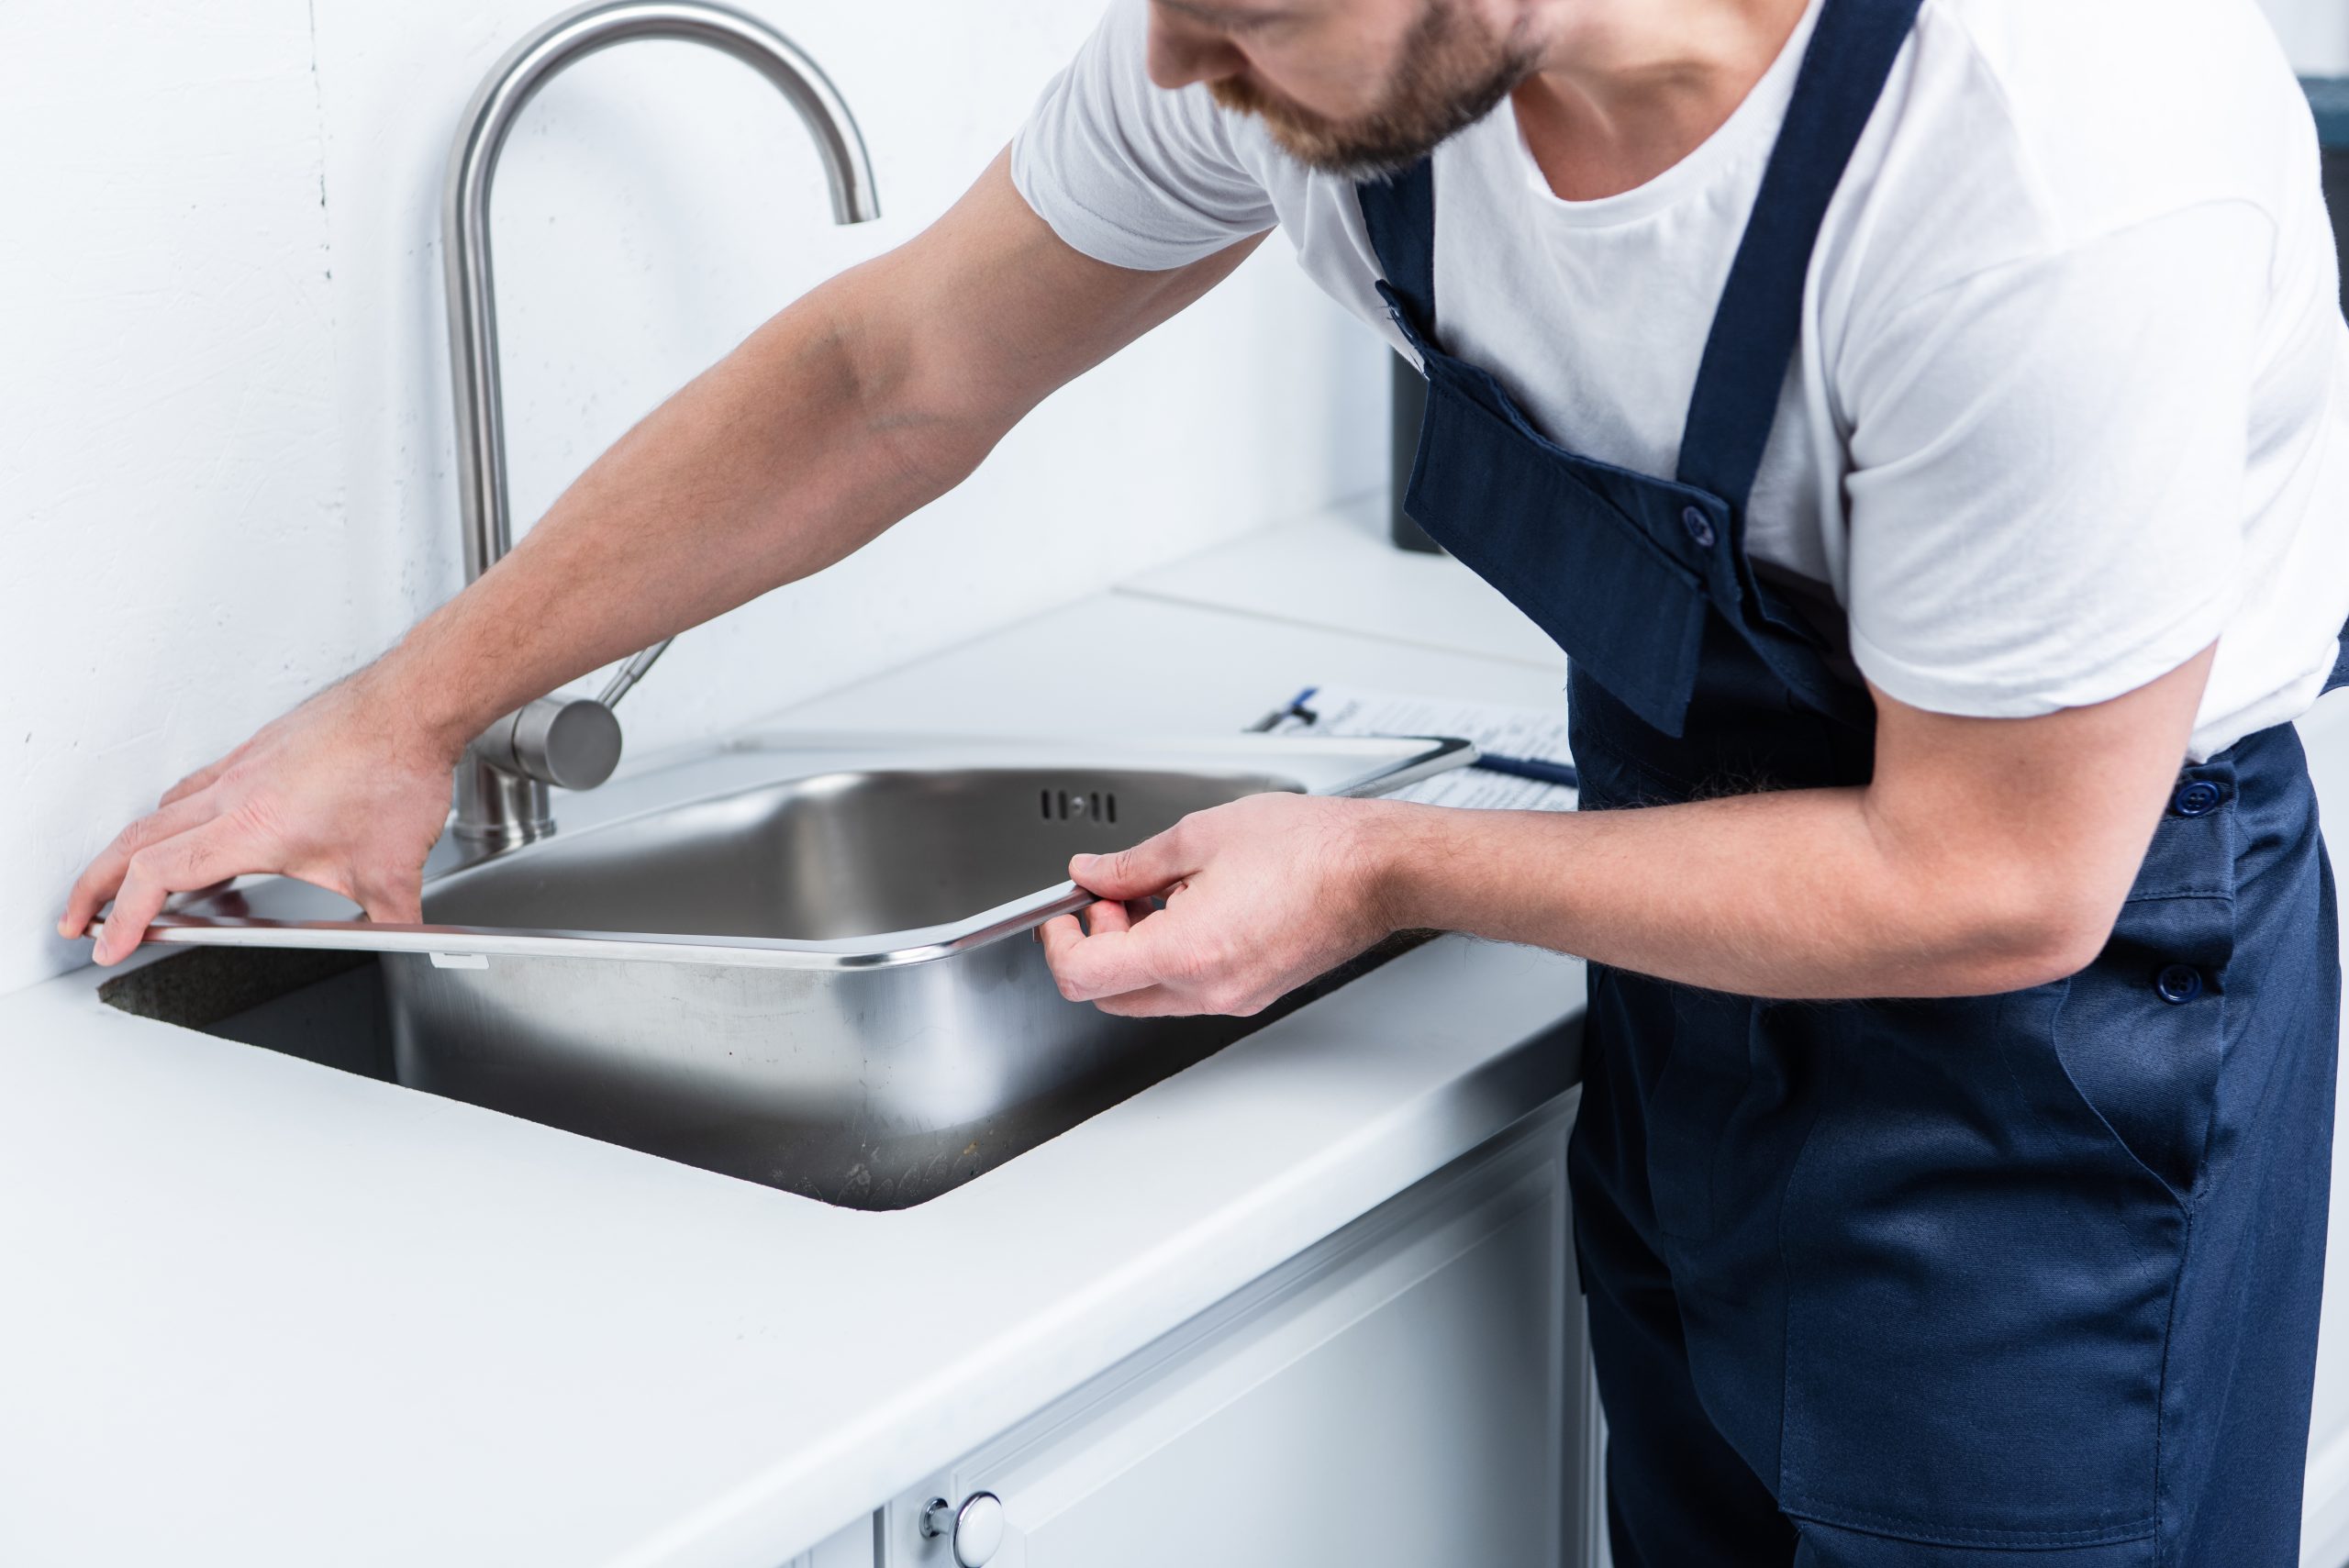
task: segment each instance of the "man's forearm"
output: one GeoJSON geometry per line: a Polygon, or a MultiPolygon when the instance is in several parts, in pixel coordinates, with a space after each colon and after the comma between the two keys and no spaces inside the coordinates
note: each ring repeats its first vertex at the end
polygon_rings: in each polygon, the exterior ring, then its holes
{"type": "Polygon", "coordinates": [[[834,562],[955,484],[992,441],[988,434],[932,435],[918,462],[902,436],[901,382],[871,374],[872,340],[851,346],[863,281],[852,273],[793,306],[647,417],[582,474],[504,562],[421,624],[379,667],[440,747],[452,752],[497,716],[605,663],[834,562]]]}
{"type": "Polygon", "coordinates": [[[1873,780],[1862,788],[1773,792],[1634,809],[1567,814],[1448,811],[1384,803],[1363,825],[1369,879],[1391,925],[1457,929],[1564,951],[1648,974],[1748,995],[1816,998],[1983,995],[2029,986],[2076,972],[2100,951],[2136,875],[2182,760],[2215,651],[2210,647],[2168,673],[2110,701],[2020,720],[1934,715],[1871,689],[1878,715],[1873,780]]]}
{"type": "Polygon", "coordinates": [[[1873,823],[1863,789],[1780,792],[1631,810],[1585,813],[1484,812],[1397,805],[1375,828],[1386,917],[1397,928],[1431,927],[1552,948],[1652,975],[1742,995],[1809,998],[1986,994],[2042,983],[2086,963],[2098,917],[2024,868],[1969,855],[1918,855],[1873,823]]]}

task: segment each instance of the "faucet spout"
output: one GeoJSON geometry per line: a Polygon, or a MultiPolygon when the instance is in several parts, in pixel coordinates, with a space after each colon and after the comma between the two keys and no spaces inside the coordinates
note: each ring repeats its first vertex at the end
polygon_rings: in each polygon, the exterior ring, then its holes
{"type": "MultiPolygon", "coordinates": [[[[541,24],[509,50],[484,78],[462,117],[445,180],[443,227],[460,503],[467,583],[475,580],[512,547],[488,206],[495,170],[512,126],[540,87],[574,61],[620,42],[650,38],[701,43],[743,61],[772,83],[794,107],[815,143],[828,180],[834,221],[842,225],[868,221],[880,215],[873,171],[856,120],[828,78],[799,48],[755,17],[706,0],[593,0],[541,24]]],[[[476,852],[508,848],[552,831],[547,777],[509,744],[473,750],[460,766],[454,833],[476,852]]],[[[634,657],[602,700],[608,707],[666,647],[666,641],[634,657]]],[[[495,737],[512,728],[511,715],[489,731],[495,737]]]]}

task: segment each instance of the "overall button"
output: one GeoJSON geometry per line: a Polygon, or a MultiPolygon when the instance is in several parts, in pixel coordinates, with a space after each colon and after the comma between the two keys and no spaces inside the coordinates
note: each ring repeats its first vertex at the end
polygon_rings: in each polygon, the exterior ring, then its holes
{"type": "Polygon", "coordinates": [[[2198,969],[2187,963],[2174,962],[2163,966],[2154,976],[2154,989],[2163,1001],[2174,1005],[2180,1005],[2192,1001],[2202,993],[2203,980],[2198,969]]]}
{"type": "Polygon", "coordinates": [[[2172,807],[2177,817],[2195,817],[2208,814],[2222,802],[2224,792],[2219,784],[2208,780],[2196,780],[2181,785],[2174,795],[2172,807]]]}
{"type": "Polygon", "coordinates": [[[1684,507],[1681,518],[1685,528],[1694,541],[1700,546],[1709,547],[1713,544],[1716,537],[1713,526],[1701,509],[1694,506],[1684,507]]]}

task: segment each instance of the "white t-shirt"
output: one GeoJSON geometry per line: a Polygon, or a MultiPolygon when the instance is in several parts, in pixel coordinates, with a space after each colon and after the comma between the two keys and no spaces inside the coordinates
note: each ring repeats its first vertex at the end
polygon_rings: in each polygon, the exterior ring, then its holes
{"type": "MultiPolygon", "coordinates": [[[[1902,702],[1949,714],[2021,717],[2116,697],[2221,642],[2191,748],[2196,760],[2306,709],[2322,685],[2349,604],[2349,353],[2310,114],[2270,28],[2252,0],[1928,0],[1829,212],[1808,277],[1800,343],[1749,512],[1748,548],[1760,562],[1823,587],[1844,610],[1860,671],[1902,702]]],[[[1435,154],[1437,332],[1449,350],[1495,373],[1547,436],[1574,451],[1659,476],[1671,476],[1700,352],[1816,17],[1816,1],[1779,59],[1723,128],[1674,168],[1628,194],[1577,203],[1553,195],[1505,105],[1435,154]]],[[[1372,285],[1379,273],[1351,185],[1287,159],[1253,119],[1220,109],[1200,87],[1165,93],[1146,80],[1146,0],[1117,0],[1081,55],[1049,88],[1013,146],[1013,177],[1030,205],[1075,250],[1129,269],[1175,268],[1278,224],[1319,286],[1402,347],[1372,285]]]]}

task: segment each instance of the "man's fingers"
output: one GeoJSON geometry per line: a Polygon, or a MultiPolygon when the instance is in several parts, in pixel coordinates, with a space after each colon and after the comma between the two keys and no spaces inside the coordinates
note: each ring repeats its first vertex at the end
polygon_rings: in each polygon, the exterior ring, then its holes
{"type": "Polygon", "coordinates": [[[200,827],[139,850],[130,858],[93,956],[102,965],[119,962],[137,948],[150,923],[172,894],[207,886],[235,873],[229,847],[234,832],[223,819],[216,818],[200,827]]]}
{"type": "Polygon", "coordinates": [[[1038,936],[1044,946],[1046,960],[1056,979],[1062,975],[1063,962],[1070,951],[1086,937],[1077,915],[1071,914],[1055,917],[1038,929],[1038,936]]]}
{"type": "Polygon", "coordinates": [[[1057,917],[1038,929],[1038,937],[1045,944],[1048,962],[1067,951],[1074,943],[1089,936],[1129,930],[1136,919],[1132,907],[1117,900],[1097,900],[1076,914],[1057,917]]]}
{"type": "Polygon", "coordinates": [[[1066,998],[1082,1001],[1124,994],[1159,984],[1165,977],[1160,971],[1154,919],[1130,929],[1084,934],[1074,916],[1063,916],[1041,929],[1047,960],[1066,998]]]}
{"type": "Polygon", "coordinates": [[[1132,924],[1131,911],[1116,901],[1098,901],[1083,912],[1085,918],[1097,922],[1088,935],[1074,914],[1058,917],[1040,929],[1048,962],[1062,984],[1063,995],[1075,1001],[1093,1000],[1105,1013],[1134,1018],[1188,1015],[1199,1011],[1197,1006],[1181,1000],[1161,984],[1146,984],[1119,993],[1102,995],[1073,990],[1068,974],[1073,966],[1089,974],[1095,963],[1091,956],[1076,961],[1073,955],[1110,935],[1130,935],[1132,924]]]}
{"type": "Polygon", "coordinates": [[[206,820],[210,809],[205,803],[184,798],[127,826],[84,870],[69,895],[68,904],[58,928],[60,934],[70,939],[83,933],[101,907],[114,895],[134,854],[177,835],[206,820]]]}
{"type": "Polygon", "coordinates": [[[1128,850],[1099,855],[1073,856],[1069,874],[1079,885],[1107,899],[1131,900],[1148,897],[1197,871],[1179,850],[1180,828],[1159,834],[1128,850]]]}
{"type": "Polygon", "coordinates": [[[168,807],[210,786],[228,767],[244,748],[240,747],[186,776],[164,793],[159,803],[161,806],[168,807]]]}
{"type": "Polygon", "coordinates": [[[360,904],[369,921],[388,924],[422,924],[420,906],[421,868],[404,870],[377,880],[363,881],[354,889],[354,901],[360,904]]]}
{"type": "Polygon", "coordinates": [[[1196,1016],[1205,1010],[1197,1003],[1184,998],[1163,985],[1154,985],[1121,995],[1102,998],[1094,1005],[1103,1012],[1119,1017],[1138,1018],[1196,1016]]]}

